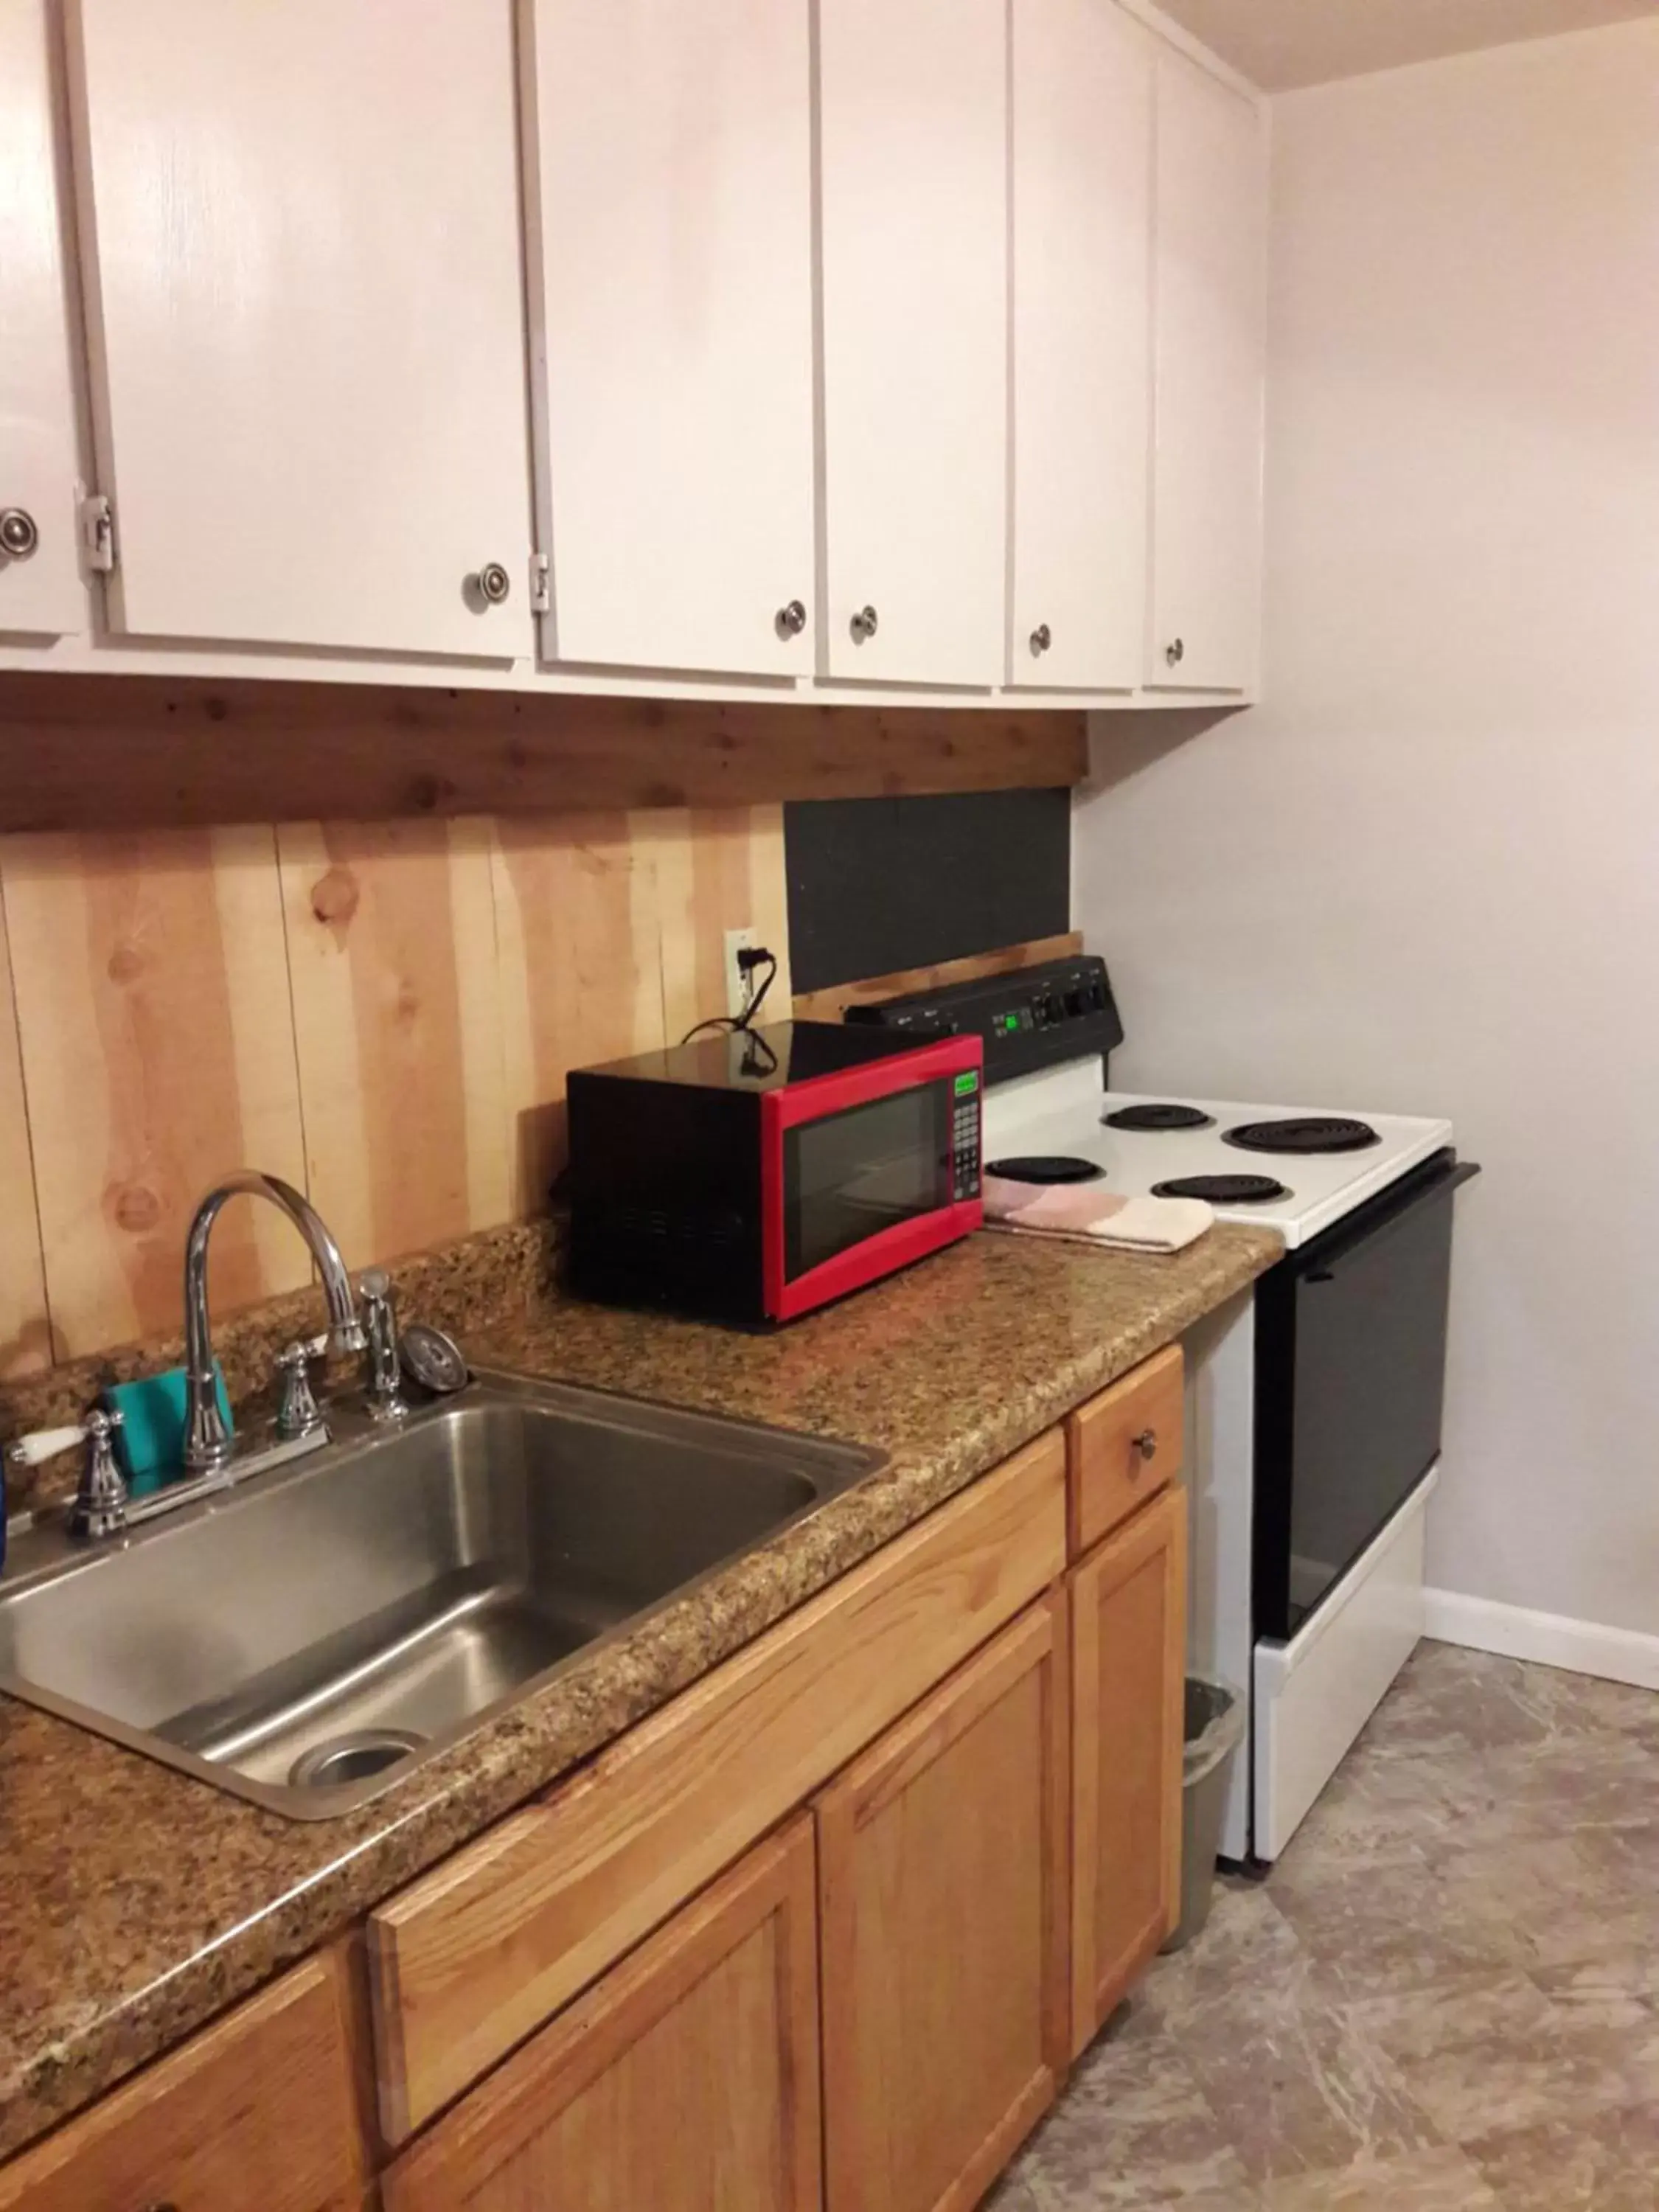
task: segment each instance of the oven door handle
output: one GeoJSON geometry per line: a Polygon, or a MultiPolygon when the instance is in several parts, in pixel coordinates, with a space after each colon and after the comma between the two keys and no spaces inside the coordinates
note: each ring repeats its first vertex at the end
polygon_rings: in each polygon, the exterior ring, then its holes
{"type": "Polygon", "coordinates": [[[1450,1196],[1456,1188],[1482,1172],[1478,1163],[1456,1161],[1431,1179],[1417,1186],[1407,1199],[1393,1210],[1373,1217],[1339,1246],[1322,1256],[1320,1265],[1300,1273],[1300,1280],[1311,1285],[1328,1284],[1336,1279],[1342,1262],[1376,1237],[1388,1234],[1413,1216],[1423,1205],[1450,1196]]]}

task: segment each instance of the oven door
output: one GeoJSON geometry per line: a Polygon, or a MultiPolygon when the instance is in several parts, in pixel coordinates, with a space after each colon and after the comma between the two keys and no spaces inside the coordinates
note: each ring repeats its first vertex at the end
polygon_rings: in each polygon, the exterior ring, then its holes
{"type": "Polygon", "coordinates": [[[1289,1640],[1422,1480],[1440,1454],[1454,1191],[1479,1170],[1444,1152],[1274,1268],[1258,1287],[1253,1593],[1255,1637],[1289,1640]]]}
{"type": "Polygon", "coordinates": [[[942,1247],[979,1224],[978,1068],[963,1068],[962,1042],[952,1040],[935,1073],[923,1054],[769,1096],[763,1205],[766,1310],[770,1319],[785,1320],[863,1286],[942,1247]]]}

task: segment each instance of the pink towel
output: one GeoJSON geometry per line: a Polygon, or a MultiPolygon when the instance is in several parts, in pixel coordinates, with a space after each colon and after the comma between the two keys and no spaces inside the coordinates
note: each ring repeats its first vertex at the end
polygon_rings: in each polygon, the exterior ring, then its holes
{"type": "Polygon", "coordinates": [[[1193,1243],[1214,1224],[1213,1209],[1204,1200],[1188,1199],[1125,1196],[1096,1183],[1039,1187],[988,1174],[983,1182],[982,1194],[987,1225],[1036,1232],[1131,1250],[1173,1254],[1193,1243]]]}

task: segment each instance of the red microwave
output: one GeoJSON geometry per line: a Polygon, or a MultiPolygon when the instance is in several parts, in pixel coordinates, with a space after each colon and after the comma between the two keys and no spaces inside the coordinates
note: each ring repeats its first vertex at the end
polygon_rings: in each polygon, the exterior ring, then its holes
{"type": "Polygon", "coordinates": [[[880,1279],[980,1226],[981,1040],[975,1035],[920,1043],[885,1030],[787,1021],[750,1031],[711,1034],[675,1048],[570,1073],[568,1091],[571,1284],[580,1296],[739,1323],[781,1323],[880,1279]]]}

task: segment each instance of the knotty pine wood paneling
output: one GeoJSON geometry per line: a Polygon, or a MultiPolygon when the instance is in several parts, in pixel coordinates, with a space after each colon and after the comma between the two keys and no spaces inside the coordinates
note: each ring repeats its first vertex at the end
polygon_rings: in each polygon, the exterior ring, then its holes
{"type": "Polygon", "coordinates": [[[33,1173],[9,940],[3,908],[0,902],[0,1382],[38,1371],[52,1363],[52,1349],[46,1320],[39,1219],[32,1200],[33,1173]]]}
{"type": "Polygon", "coordinates": [[[495,855],[495,905],[505,1048],[509,1187],[515,1214],[540,1212],[566,1152],[565,1081],[569,1068],[652,1048],[663,1040],[661,971],[653,862],[646,828],[623,813],[551,817],[513,817],[497,822],[495,855]]]}
{"type": "MultiPolygon", "coordinates": [[[[184,1239],[195,1204],[216,1177],[249,1164],[304,1184],[305,1167],[281,901],[272,830],[245,828],[4,841],[0,848],[47,1303],[57,1356],[80,1354],[179,1318],[184,1239]]],[[[221,1305],[242,1304],[307,1280],[305,1248],[272,1209],[242,1202],[228,1213],[216,1237],[210,1293],[221,1305]]]]}
{"type": "Polygon", "coordinates": [[[300,818],[338,821],[745,806],[788,799],[1060,787],[1081,783],[1087,769],[1086,715],[1067,708],[819,706],[788,697],[729,702],[320,683],[0,672],[0,830],[40,831],[300,818]]]}
{"type": "Polygon", "coordinates": [[[471,818],[451,822],[282,825],[277,831],[310,1195],[347,1253],[389,1256],[423,1248],[509,1218],[503,1054],[490,823],[471,818]]]}
{"type": "MultiPolygon", "coordinates": [[[[194,1206],[214,1178],[242,1165],[275,1171],[310,1192],[356,1268],[542,1208],[564,1153],[563,1086],[569,1066],[652,1047],[724,1006],[724,930],[749,923],[784,959],[772,1001],[781,1017],[789,1007],[781,808],[728,808],[202,829],[0,838],[0,899],[10,931],[10,963],[0,963],[0,1376],[179,1325],[184,1238],[194,1206]],[[15,975],[15,1021],[4,983],[15,975]]],[[[307,1279],[304,1247],[271,1209],[239,1201],[216,1231],[213,1299],[222,1311],[307,1279]]]]}
{"type": "Polygon", "coordinates": [[[791,987],[782,807],[764,807],[699,811],[690,815],[690,833],[671,848],[665,844],[661,904],[665,1024],[669,1041],[678,1041],[693,1024],[726,1012],[725,936],[726,930],[752,925],[758,943],[776,953],[781,967],[769,990],[762,1019],[789,1018],[791,987]]]}

